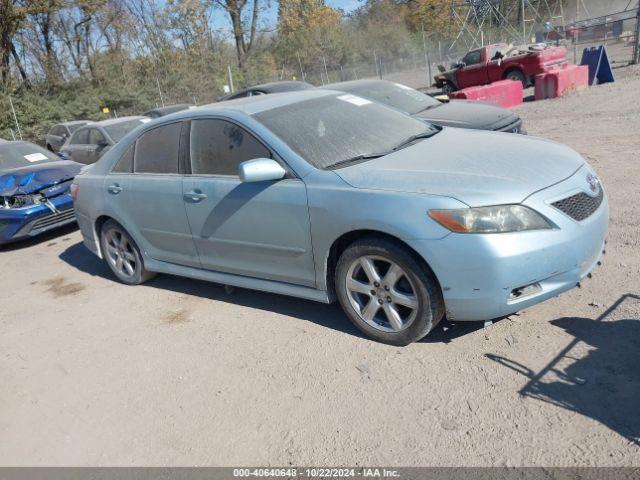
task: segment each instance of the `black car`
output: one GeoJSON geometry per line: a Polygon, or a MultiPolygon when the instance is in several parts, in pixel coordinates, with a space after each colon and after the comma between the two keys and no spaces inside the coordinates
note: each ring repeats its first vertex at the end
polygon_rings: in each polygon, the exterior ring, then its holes
{"type": "Polygon", "coordinates": [[[146,111],[143,115],[144,116],[154,119],[194,107],[193,105],[189,104],[177,104],[169,106],[160,107],[146,111]]]}
{"type": "Polygon", "coordinates": [[[298,81],[280,81],[276,82],[267,83],[245,88],[221,98],[219,101],[224,101],[247,97],[259,95],[278,93],[303,90],[314,88],[314,86],[306,82],[298,81]]]}
{"type": "Polygon", "coordinates": [[[376,79],[372,80],[357,80],[330,84],[319,88],[341,91],[384,104],[417,118],[424,120],[436,125],[472,129],[488,130],[526,134],[522,121],[517,115],[510,111],[494,105],[475,101],[453,100],[443,103],[428,95],[404,85],[388,81],[376,79]]]}

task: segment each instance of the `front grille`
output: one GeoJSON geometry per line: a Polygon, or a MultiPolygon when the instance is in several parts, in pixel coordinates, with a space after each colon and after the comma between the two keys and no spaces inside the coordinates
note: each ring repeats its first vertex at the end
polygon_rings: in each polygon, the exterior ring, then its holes
{"type": "Polygon", "coordinates": [[[599,207],[603,201],[604,193],[601,187],[597,196],[593,197],[583,192],[552,203],[553,206],[577,221],[581,221],[591,216],[599,207]]]}
{"type": "Polygon", "coordinates": [[[32,231],[41,229],[49,227],[68,222],[75,218],[74,208],[68,208],[70,209],[63,210],[59,213],[50,213],[40,218],[34,222],[31,226],[30,230],[32,231]]]}

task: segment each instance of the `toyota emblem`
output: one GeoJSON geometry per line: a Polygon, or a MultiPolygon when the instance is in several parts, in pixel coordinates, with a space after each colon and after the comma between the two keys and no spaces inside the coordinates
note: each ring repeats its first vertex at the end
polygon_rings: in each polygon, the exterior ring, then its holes
{"type": "Polygon", "coordinates": [[[598,179],[595,175],[591,174],[587,174],[587,181],[591,190],[594,194],[598,192],[600,187],[600,183],[598,179]]]}

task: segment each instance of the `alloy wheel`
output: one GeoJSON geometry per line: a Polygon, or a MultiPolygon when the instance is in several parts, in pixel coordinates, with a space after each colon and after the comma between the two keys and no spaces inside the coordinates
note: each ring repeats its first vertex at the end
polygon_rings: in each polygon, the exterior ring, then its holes
{"type": "Polygon", "coordinates": [[[367,255],[356,259],[349,267],[345,284],[349,301],[351,305],[362,320],[374,328],[384,332],[399,332],[409,327],[417,316],[419,304],[416,294],[417,290],[408,274],[397,264],[389,259],[379,256],[367,255]]]}
{"type": "Polygon", "coordinates": [[[122,231],[112,228],[107,231],[105,236],[106,246],[106,256],[112,268],[121,275],[127,278],[132,278],[135,274],[138,261],[131,244],[127,237],[122,231]]]}

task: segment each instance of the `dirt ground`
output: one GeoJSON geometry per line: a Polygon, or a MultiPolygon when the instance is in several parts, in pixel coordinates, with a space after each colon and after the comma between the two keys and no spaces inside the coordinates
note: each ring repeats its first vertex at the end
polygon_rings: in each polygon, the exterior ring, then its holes
{"type": "Polygon", "coordinates": [[[286,297],[243,290],[229,296],[220,285],[161,275],[146,286],[128,287],[116,283],[104,265],[84,248],[74,228],[0,251],[0,267],[4,280],[0,295],[0,465],[289,465],[640,466],[640,158],[640,69],[616,69],[618,81],[561,99],[525,104],[517,109],[530,133],[566,143],[582,153],[598,171],[611,198],[610,239],[604,265],[580,288],[484,328],[479,324],[443,324],[424,341],[401,349],[362,339],[338,308],[286,297]]]}

